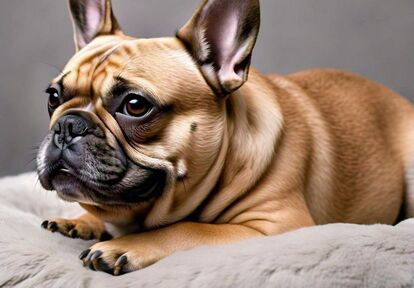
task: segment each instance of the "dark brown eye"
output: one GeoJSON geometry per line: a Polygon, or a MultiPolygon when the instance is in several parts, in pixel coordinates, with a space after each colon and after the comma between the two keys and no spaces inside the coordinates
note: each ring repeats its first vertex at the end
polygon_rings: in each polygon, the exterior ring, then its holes
{"type": "Polygon", "coordinates": [[[135,94],[131,94],[129,95],[128,95],[125,102],[124,103],[124,107],[122,112],[127,115],[134,117],[142,117],[146,115],[153,109],[153,105],[146,99],[142,96],[135,94]]]}
{"type": "Polygon", "coordinates": [[[49,94],[48,105],[49,110],[55,110],[60,104],[60,99],[58,91],[54,88],[48,88],[46,91],[47,94],[49,94]]]}

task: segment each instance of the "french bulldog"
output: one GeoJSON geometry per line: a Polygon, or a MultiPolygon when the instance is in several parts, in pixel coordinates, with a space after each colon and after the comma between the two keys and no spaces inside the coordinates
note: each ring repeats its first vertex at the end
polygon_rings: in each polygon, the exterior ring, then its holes
{"type": "Polygon", "coordinates": [[[77,52],[47,89],[50,120],[49,132],[38,151],[37,168],[40,181],[44,189],[56,191],[63,200],[79,203],[87,212],[76,219],[49,219],[42,223],[43,228],[75,238],[100,240],[79,255],[84,265],[94,270],[118,275],[144,268],[177,251],[204,245],[219,245],[259,236],[276,235],[299,228],[335,222],[393,224],[402,217],[414,216],[414,108],[409,102],[385,87],[350,73],[331,69],[314,69],[285,76],[261,74],[249,66],[260,26],[260,0],[204,0],[189,21],[172,38],[138,39],[124,35],[112,11],[110,0],[69,0],[77,52]],[[113,240],[107,230],[108,224],[122,232],[113,240]]]}

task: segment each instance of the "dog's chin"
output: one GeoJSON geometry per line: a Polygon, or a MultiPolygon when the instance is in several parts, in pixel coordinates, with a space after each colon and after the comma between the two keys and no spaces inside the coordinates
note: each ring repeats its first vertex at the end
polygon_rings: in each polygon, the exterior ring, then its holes
{"type": "Polygon", "coordinates": [[[71,175],[67,173],[56,173],[51,180],[51,183],[58,196],[63,200],[69,202],[77,202],[92,205],[100,205],[96,201],[92,199],[90,189],[81,184],[76,177],[71,175]]]}
{"type": "MultiPolygon", "coordinates": [[[[153,200],[163,192],[166,177],[164,172],[158,172],[149,177],[147,181],[137,187],[123,187],[123,190],[116,193],[106,190],[102,191],[93,187],[84,182],[74,175],[66,172],[59,171],[51,177],[50,182],[53,188],[57,193],[58,197],[67,202],[76,202],[89,205],[98,206],[132,206],[143,202],[147,202],[153,200]]],[[[118,185],[114,185],[115,188],[118,185]]]]}

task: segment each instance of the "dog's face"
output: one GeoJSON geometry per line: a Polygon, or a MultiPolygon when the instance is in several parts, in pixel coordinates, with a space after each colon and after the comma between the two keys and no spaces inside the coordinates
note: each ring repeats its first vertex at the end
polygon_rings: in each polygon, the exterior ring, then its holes
{"type": "Polygon", "coordinates": [[[118,204],[135,203],[153,198],[161,193],[166,183],[167,174],[172,174],[175,178],[184,177],[189,163],[199,167],[193,170],[206,169],[212,163],[202,163],[208,159],[213,158],[220,142],[218,131],[222,130],[222,116],[220,104],[206,84],[188,55],[177,40],[172,39],[156,40],[141,40],[129,39],[124,36],[102,36],[91,43],[75,56],[65,68],[63,74],[53,81],[49,89],[49,110],[51,114],[51,129],[42,146],[39,155],[39,173],[43,186],[56,190],[63,199],[102,204],[118,204]],[[189,157],[202,160],[197,163],[189,162],[189,157]],[[205,139],[211,140],[210,144],[205,143],[205,139]]]}
{"type": "MultiPolygon", "coordinates": [[[[136,205],[143,202],[154,202],[165,193],[174,194],[175,201],[184,201],[192,187],[201,183],[214,165],[223,146],[223,134],[226,128],[226,95],[238,89],[246,80],[252,50],[257,34],[258,27],[239,28],[240,21],[253,16],[245,11],[252,7],[238,7],[238,1],[228,1],[225,6],[218,1],[205,1],[190,21],[180,30],[175,38],[137,39],[125,36],[121,31],[112,13],[110,0],[73,1],[69,2],[73,18],[78,51],[65,67],[61,75],[54,79],[47,90],[49,113],[51,117],[50,131],[40,147],[38,158],[38,172],[41,183],[45,188],[56,191],[62,199],[98,206],[136,205]],[[227,33],[230,38],[216,37],[217,24],[211,24],[210,14],[223,10],[229,15],[227,33]]],[[[254,1],[245,1],[251,5],[259,5],[254,1]]]]}

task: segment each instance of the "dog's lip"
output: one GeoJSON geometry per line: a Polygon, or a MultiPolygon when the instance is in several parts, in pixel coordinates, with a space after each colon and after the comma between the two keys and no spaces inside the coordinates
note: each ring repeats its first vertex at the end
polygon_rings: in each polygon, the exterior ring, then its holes
{"type": "Polygon", "coordinates": [[[63,174],[66,174],[71,176],[75,176],[71,170],[66,168],[61,168],[56,172],[60,173],[59,172],[63,174]]]}
{"type": "Polygon", "coordinates": [[[80,184],[79,183],[73,175],[69,173],[63,172],[60,169],[56,171],[55,172],[53,179],[51,180],[53,187],[56,191],[60,198],[70,202],[74,202],[83,195],[80,193],[79,186],[75,187],[80,184]],[[75,185],[73,188],[68,185],[75,185]]]}
{"type": "Polygon", "coordinates": [[[55,190],[62,199],[72,202],[77,202],[95,206],[120,206],[127,207],[144,201],[148,201],[153,197],[155,197],[163,192],[163,188],[164,184],[159,184],[166,180],[165,179],[164,171],[159,171],[151,176],[150,180],[144,190],[145,193],[135,194],[139,197],[134,197],[135,192],[131,194],[127,190],[123,192],[118,200],[112,199],[106,199],[111,196],[98,188],[100,187],[95,187],[80,177],[79,174],[65,164],[60,164],[51,174],[52,190],[55,190]],[[56,180],[60,182],[60,185],[66,186],[61,183],[68,182],[75,186],[74,189],[78,191],[70,191],[56,187],[56,180]],[[100,198],[104,196],[104,200],[100,198]]]}
{"type": "Polygon", "coordinates": [[[56,169],[53,174],[58,175],[56,174],[60,174],[68,177],[72,177],[78,180],[78,178],[76,174],[72,169],[64,167],[59,167],[61,168],[56,169]]]}
{"type": "Polygon", "coordinates": [[[70,169],[63,168],[55,171],[52,181],[53,185],[53,188],[59,196],[62,199],[69,202],[76,202],[96,206],[102,205],[95,201],[94,196],[98,192],[78,179],[70,169]],[[60,185],[66,186],[65,182],[74,185],[69,189],[62,189],[55,186],[57,185],[56,181],[60,182],[60,185]]]}

